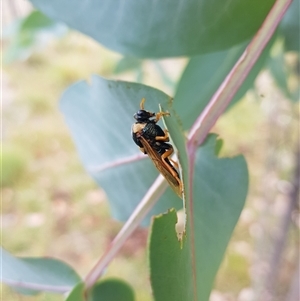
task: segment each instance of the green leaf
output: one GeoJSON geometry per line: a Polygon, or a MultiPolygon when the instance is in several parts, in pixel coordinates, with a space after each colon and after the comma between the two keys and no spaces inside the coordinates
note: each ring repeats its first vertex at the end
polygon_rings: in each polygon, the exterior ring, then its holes
{"type": "Polygon", "coordinates": [[[184,193],[183,197],[184,205],[184,210],[186,210],[186,206],[189,199],[189,169],[188,171],[189,165],[188,156],[186,148],[186,138],[185,134],[182,129],[181,124],[181,120],[173,108],[173,102],[169,100],[168,105],[168,110],[167,110],[161,105],[162,111],[167,111],[175,118],[163,118],[164,123],[169,132],[170,139],[173,145],[176,150],[176,156],[177,154],[180,169],[180,173],[181,179],[184,185],[184,193]]]}
{"type": "MultiPolygon", "coordinates": [[[[110,300],[125,301],[135,301],[134,293],[131,287],[125,282],[121,280],[117,279],[113,279],[109,278],[111,279],[106,279],[100,282],[96,283],[93,287],[88,293],[88,301],[110,300]]],[[[67,301],[85,301],[86,299],[85,295],[86,295],[84,283],[79,283],[70,293],[66,300],[67,301]]]]}
{"type": "Polygon", "coordinates": [[[181,244],[178,240],[175,230],[175,225],[177,221],[176,211],[173,209],[166,214],[160,215],[154,218],[150,235],[150,246],[149,250],[150,264],[150,274],[152,287],[155,301],[159,301],[170,300],[174,301],[193,300],[193,283],[192,274],[190,269],[192,264],[190,254],[190,250],[185,239],[183,240],[181,249],[181,244]]]}
{"type": "Polygon", "coordinates": [[[284,42],[283,36],[279,36],[271,51],[271,55],[267,62],[268,63],[268,67],[272,75],[278,86],[286,97],[294,102],[299,101],[299,85],[293,90],[289,89],[288,82],[291,76],[293,75],[297,78],[297,74],[292,74],[298,72],[295,70],[289,70],[285,61],[284,42]]]}
{"type": "Polygon", "coordinates": [[[89,297],[89,301],[107,300],[128,301],[133,301],[135,300],[134,293],[131,287],[125,282],[121,280],[117,279],[107,279],[98,283],[93,287],[91,291],[91,295],[89,297]]]}
{"type": "Polygon", "coordinates": [[[219,158],[215,157],[216,147],[219,148],[215,135],[210,135],[202,146],[197,150],[193,187],[192,217],[187,210],[187,225],[191,223],[191,227],[183,238],[182,246],[178,240],[175,231],[176,215],[175,211],[156,217],[153,223],[150,240],[150,267],[152,287],[156,301],[165,300],[168,293],[170,300],[192,300],[207,301],[209,297],[217,271],[220,265],[229,241],[245,202],[248,186],[248,174],[245,160],[240,156],[233,158],[219,158]]]}
{"type": "Polygon", "coordinates": [[[283,18],[280,24],[279,29],[285,38],[285,50],[288,51],[300,51],[300,14],[299,16],[300,9],[299,5],[300,1],[298,0],[294,0],[288,9],[283,18]]]}
{"type": "MultiPolygon", "coordinates": [[[[180,114],[184,129],[188,129],[203,110],[242,54],[248,43],[244,43],[228,50],[209,54],[201,55],[191,58],[183,73],[181,78],[178,84],[174,99],[174,109],[180,114]]],[[[261,69],[262,69],[269,54],[270,48],[274,41],[273,38],[265,49],[238,91],[232,100],[229,108],[244,96],[248,89],[252,88],[255,79],[261,69]]]]}
{"type": "Polygon", "coordinates": [[[276,82],[285,95],[289,98],[290,97],[290,93],[288,88],[287,79],[287,74],[285,69],[285,65],[284,56],[282,45],[282,41],[278,40],[275,44],[272,50],[272,54],[268,61],[268,66],[271,73],[276,82]]]}
{"type": "Polygon", "coordinates": [[[138,59],[131,57],[122,57],[118,62],[115,68],[114,73],[117,74],[128,71],[136,69],[140,69],[142,65],[142,61],[138,59]]]}
{"type": "MultiPolygon", "coordinates": [[[[156,113],[159,109],[158,103],[165,104],[169,101],[170,97],[158,90],[144,85],[119,81],[110,81],[94,75],[90,85],[82,81],[68,88],[61,99],[61,109],[70,128],[81,159],[86,169],[101,187],[105,190],[109,200],[112,214],[115,218],[124,221],[129,217],[158,175],[158,172],[149,158],[143,155],[132,139],[130,134],[131,126],[135,122],[133,115],[139,108],[139,104],[142,98],[146,98],[145,108],[156,113]],[[141,159],[139,155],[146,159],[141,159]]],[[[163,212],[172,207],[181,208],[182,202],[169,187],[149,216],[163,212]]],[[[167,119],[175,118],[172,116],[167,119]]]]}
{"type": "Polygon", "coordinates": [[[72,268],[65,263],[59,260],[51,258],[21,258],[13,256],[3,249],[1,249],[2,255],[2,281],[12,287],[23,293],[30,294],[40,291],[65,292],[69,290],[81,280],[80,278],[72,268]]]}
{"type": "Polygon", "coordinates": [[[23,19],[22,24],[22,30],[27,31],[38,31],[48,29],[52,30],[53,28],[56,24],[56,22],[55,22],[43,14],[39,11],[32,11],[28,16],[23,19]]]}
{"type": "Polygon", "coordinates": [[[85,295],[85,287],[84,283],[81,282],[77,284],[69,294],[66,300],[67,301],[84,301],[86,300],[85,295]]]}
{"type": "Polygon", "coordinates": [[[12,27],[13,29],[8,37],[10,38],[10,42],[5,52],[4,57],[4,63],[10,63],[16,60],[20,60],[27,59],[32,53],[36,49],[43,46],[49,42],[49,38],[58,37],[63,35],[68,31],[65,25],[55,22],[40,12],[38,11],[33,11],[27,16],[21,20],[17,20],[16,24],[12,27]]]}
{"type": "Polygon", "coordinates": [[[204,0],[200,2],[196,0],[181,1],[177,0],[154,1],[140,0],[115,1],[105,0],[100,1],[94,0],[87,0],[83,2],[78,0],[71,1],[65,0],[30,0],[36,7],[53,19],[65,22],[67,25],[92,37],[107,47],[126,55],[141,57],[166,57],[188,55],[193,55],[225,49],[249,39],[259,28],[275,1],[271,0],[260,1],[256,0],[204,0]]]}

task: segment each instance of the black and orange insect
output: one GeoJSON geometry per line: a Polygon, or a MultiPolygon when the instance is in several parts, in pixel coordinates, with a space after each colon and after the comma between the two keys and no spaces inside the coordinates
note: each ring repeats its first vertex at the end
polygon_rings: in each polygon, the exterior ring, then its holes
{"type": "Polygon", "coordinates": [[[168,130],[164,130],[156,123],[162,118],[160,117],[171,115],[167,112],[161,112],[155,113],[144,110],[144,106],[145,98],[143,98],[140,104],[140,110],[134,114],[135,122],[132,127],[132,137],[134,141],[140,148],[143,153],[148,155],[156,167],[179,197],[182,198],[182,183],[178,172],[176,168],[178,168],[178,164],[171,159],[171,156],[174,150],[172,145],[169,142],[168,130]]]}

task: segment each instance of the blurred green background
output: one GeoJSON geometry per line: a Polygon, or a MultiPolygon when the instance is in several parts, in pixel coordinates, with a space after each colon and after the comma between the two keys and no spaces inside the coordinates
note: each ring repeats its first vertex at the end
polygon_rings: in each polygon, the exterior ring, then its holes
{"type": "MultiPolygon", "coordinates": [[[[132,61],[127,66],[121,56],[106,49],[88,37],[73,31],[63,30],[57,35],[43,37],[43,42],[24,52],[4,61],[2,73],[2,138],[1,183],[2,205],[2,243],[4,248],[17,256],[50,256],[64,260],[83,276],[88,272],[123,225],[111,219],[105,193],[92,180],[82,167],[69,133],[58,107],[58,100],[66,87],[78,80],[90,78],[91,74],[98,74],[107,78],[140,81],[173,95],[176,84],[187,62],[185,58],[154,61],[132,61]]],[[[285,230],[286,216],[295,193],[297,154],[299,139],[299,103],[289,101],[277,86],[269,70],[265,68],[257,78],[254,89],[248,92],[240,102],[220,118],[212,131],[218,134],[225,141],[221,156],[233,156],[241,153],[246,157],[250,174],[250,188],[246,206],[236,228],[217,278],[211,301],[246,301],[255,300],[263,286],[268,282],[272,271],[279,289],[278,301],[291,290],[299,255],[299,210],[292,209],[292,219],[285,230]],[[280,260],[274,262],[278,251],[280,260]],[[281,233],[285,239],[280,239],[281,233]]],[[[148,276],[146,247],[147,239],[147,229],[137,229],[108,268],[105,277],[115,276],[125,279],[135,288],[137,300],[151,301],[151,290],[148,276]]],[[[13,25],[21,17],[26,15],[32,9],[27,2],[6,0],[3,4],[3,19],[4,23],[3,50],[13,52],[11,47],[15,33],[13,25]]],[[[18,295],[4,285],[2,295],[4,300],[63,300],[64,296],[52,294],[41,294],[33,297],[18,295]]],[[[290,52],[284,56],[284,65],[290,70],[297,70],[299,63],[298,55],[290,52]]],[[[299,84],[299,70],[287,79],[292,90],[299,84]]],[[[129,133],[127,143],[132,143],[129,133]]]]}

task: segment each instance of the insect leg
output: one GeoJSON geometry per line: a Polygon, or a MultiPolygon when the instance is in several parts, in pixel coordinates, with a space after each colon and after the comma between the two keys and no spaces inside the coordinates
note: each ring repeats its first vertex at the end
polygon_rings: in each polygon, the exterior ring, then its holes
{"type": "Polygon", "coordinates": [[[180,190],[180,194],[181,194],[183,190],[183,186],[182,182],[179,177],[178,173],[166,162],[166,158],[167,159],[172,162],[176,164],[174,164],[177,168],[178,166],[177,162],[174,162],[170,157],[173,152],[173,147],[172,147],[166,151],[161,157],[166,167],[171,174],[176,180],[178,184],[180,190]]]}
{"type": "Polygon", "coordinates": [[[162,136],[156,136],[155,139],[157,141],[168,142],[169,140],[169,135],[167,130],[164,130],[164,134],[166,135],[162,136]]]}
{"type": "Polygon", "coordinates": [[[157,115],[156,116],[155,123],[159,121],[160,120],[162,116],[168,116],[171,114],[168,112],[159,112],[155,114],[157,115]]]}
{"type": "Polygon", "coordinates": [[[166,159],[170,160],[169,156],[170,157],[172,155],[173,151],[173,147],[172,146],[161,155],[162,161],[163,161],[165,165],[168,170],[172,175],[174,177],[179,181],[180,181],[178,177],[178,176],[177,172],[173,170],[174,169],[170,166],[171,165],[167,163],[166,159]]]}
{"type": "MultiPolygon", "coordinates": [[[[167,130],[166,129],[164,130],[165,136],[156,136],[155,140],[157,141],[168,142],[169,140],[169,135],[167,130]]],[[[179,167],[177,162],[173,160],[169,157],[168,156],[168,160],[172,162],[177,169],[179,168],[177,167],[179,167]]],[[[172,151],[171,155],[173,153],[173,149],[172,147],[172,151]]]]}

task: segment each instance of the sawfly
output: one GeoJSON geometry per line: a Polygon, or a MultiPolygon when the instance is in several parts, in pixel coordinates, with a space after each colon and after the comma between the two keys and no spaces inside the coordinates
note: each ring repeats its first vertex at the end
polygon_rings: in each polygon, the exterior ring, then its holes
{"type": "Polygon", "coordinates": [[[182,198],[182,182],[179,175],[177,162],[174,161],[170,158],[174,151],[173,146],[169,143],[169,138],[168,131],[161,128],[157,123],[161,118],[163,116],[169,116],[169,112],[161,112],[155,113],[144,110],[144,106],[145,98],[143,98],[140,104],[140,110],[134,114],[135,122],[132,127],[132,137],[135,142],[143,153],[148,155],[153,162],[155,166],[165,178],[171,187],[180,198],[182,198]]]}

